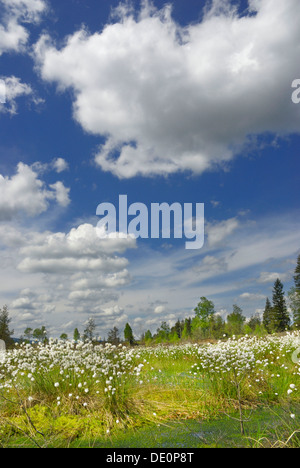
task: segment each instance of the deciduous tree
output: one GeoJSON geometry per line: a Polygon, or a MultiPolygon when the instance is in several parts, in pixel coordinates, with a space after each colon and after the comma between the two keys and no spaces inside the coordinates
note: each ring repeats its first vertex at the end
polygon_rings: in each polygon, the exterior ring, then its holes
{"type": "Polygon", "coordinates": [[[233,311],[232,313],[228,315],[227,320],[228,329],[230,334],[238,335],[242,333],[243,329],[244,322],[246,321],[246,317],[243,315],[242,310],[238,305],[234,304],[233,307],[233,311]]]}
{"type": "Polygon", "coordinates": [[[84,340],[86,340],[93,341],[94,337],[94,333],[96,328],[95,320],[94,319],[90,317],[87,322],[86,327],[84,331],[84,340]]]}
{"type": "Polygon", "coordinates": [[[194,310],[196,316],[198,320],[197,320],[199,327],[203,330],[205,330],[209,328],[211,317],[213,316],[215,312],[214,303],[206,298],[207,297],[201,297],[199,302],[197,306],[194,310]]]}

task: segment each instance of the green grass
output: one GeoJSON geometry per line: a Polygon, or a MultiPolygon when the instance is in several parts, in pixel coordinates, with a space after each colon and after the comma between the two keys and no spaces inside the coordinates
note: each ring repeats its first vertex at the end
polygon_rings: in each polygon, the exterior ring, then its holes
{"type": "Polygon", "coordinates": [[[299,447],[300,391],[299,368],[291,360],[291,345],[276,350],[276,346],[262,350],[253,362],[253,369],[246,373],[237,373],[235,364],[227,372],[218,373],[219,356],[211,368],[201,368],[197,354],[181,347],[149,349],[145,348],[135,350],[131,360],[124,364],[133,368],[143,362],[142,370],[139,374],[126,372],[118,379],[112,372],[113,368],[120,369],[118,358],[111,359],[111,367],[107,376],[93,378],[93,371],[87,366],[76,372],[68,369],[63,372],[57,363],[50,368],[36,366],[36,371],[32,373],[34,380],[28,379],[28,372],[17,373],[17,378],[11,382],[8,375],[8,385],[0,390],[0,446],[5,447],[50,447],[149,448],[251,447],[299,447]],[[116,388],[115,395],[103,392],[110,374],[112,386],[116,388]],[[241,414],[244,421],[245,434],[241,434],[241,414]],[[88,393],[84,394],[84,386],[89,388],[88,393]],[[78,389],[80,382],[87,383],[78,389]],[[293,392],[288,392],[292,384],[293,392]],[[76,389],[78,399],[74,398],[76,389]],[[71,399],[70,391],[74,393],[71,399]]]}

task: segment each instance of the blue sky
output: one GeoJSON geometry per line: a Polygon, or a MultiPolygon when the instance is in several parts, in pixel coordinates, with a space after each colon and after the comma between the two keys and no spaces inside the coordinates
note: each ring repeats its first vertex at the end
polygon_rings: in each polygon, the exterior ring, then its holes
{"type": "Polygon", "coordinates": [[[163,319],[173,324],[176,320],[191,316],[200,296],[206,296],[215,303],[216,311],[225,318],[236,302],[248,317],[263,310],[266,297],[271,297],[274,280],[281,277],[286,293],[292,285],[296,259],[300,251],[299,178],[300,106],[291,101],[293,79],[300,78],[299,33],[300,7],[298,0],[204,1],[141,2],[54,0],[0,0],[0,78],[6,83],[6,103],[0,105],[0,250],[1,260],[0,303],[9,305],[16,336],[29,326],[34,328],[46,325],[52,337],[65,332],[71,336],[75,327],[83,330],[87,318],[94,317],[99,335],[103,337],[115,324],[121,331],[128,320],[137,336],[148,329],[155,331],[163,319]],[[120,239],[114,243],[97,238],[96,207],[103,202],[118,204],[119,194],[127,194],[129,203],[205,203],[205,243],[201,250],[185,250],[183,239],[120,239]]]}

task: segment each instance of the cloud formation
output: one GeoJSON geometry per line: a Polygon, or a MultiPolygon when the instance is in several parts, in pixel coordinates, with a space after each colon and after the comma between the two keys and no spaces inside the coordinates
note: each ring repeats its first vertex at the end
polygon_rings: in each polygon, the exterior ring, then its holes
{"type": "Polygon", "coordinates": [[[222,245],[226,239],[237,230],[240,225],[240,221],[236,218],[229,218],[231,219],[224,220],[219,222],[209,223],[207,227],[208,245],[211,247],[216,247],[222,245]]]}
{"type": "Polygon", "coordinates": [[[33,217],[45,212],[48,208],[50,200],[56,201],[59,205],[65,207],[70,203],[69,194],[69,189],[64,186],[62,182],[59,181],[47,187],[44,181],[39,178],[39,174],[31,167],[21,162],[17,166],[16,173],[10,177],[4,176],[0,173],[0,222],[10,220],[20,214],[24,213],[28,216],[33,217]]]}
{"type": "Polygon", "coordinates": [[[263,283],[264,284],[269,283],[273,283],[278,279],[280,279],[282,281],[286,280],[287,276],[289,276],[285,273],[271,272],[261,272],[260,276],[258,280],[259,283],[263,283]]]}
{"type": "Polygon", "coordinates": [[[24,96],[30,96],[34,101],[34,94],[31,86],[27,84],[22,82],[21,79],[14,76],[9,77],[5,77],[3,81],[4,85],[3,84],[4,103],[0,103],[0,113],[8,113],[11,115],[15,115],[17,112],[17,105],[16,101],[19,97],[24,96]]]}
{"type": "Polygon", "coordinates": [[[20,52],[24,51],[26,45],[27,45],[29,37],[29,32],[26,26],[30,23],[35,23],[39,22],[42,14],[46,11],[47,7],[45,0],[0,0],[1,15],[0,24],[0,56],[6,52],[20,52]]]}
{"type": "Polygon", "coordinates": [[[89,315],[103,322],[102,327],[125,318],[124,311],[117,304],[119,293],[118,288],[128,285],[132,279],[127,269],[129,262],[122,254],[128,249],[136,248],[136,240],[132,238],[108,239],[100,239],[97,234],[97,228],[89,224],[82,224],[68,232],[39,232],[19,227],[10,226],[4,223],[0,227],[0,254],[2,265],[5,258],[10,258],[9,264],[5,267],[6,275],[13,277],[15,282],[29,285],[19,289],[19,294],[10,302],[10,309],[19,329],[34,324],[38,326],[47,321],[50,313],[52,318],[52,327],[55,320],[60,323],[62,318],[71,313],[74,321],[79,316],[89,315]]]}
{"type": "Polygon", "coordinates": [[[137,13],[124,4],[118,8],[113,21],[105,26],[102,31],[92,34],[83,28],[67,37],[62,48],[57,48],[49,36],[43,34],[35,47],[35,56],[42,78],[49,82],[56,82],[60,90],[73,89],[73,116],[86,132],[105,138],[95,158],[96,162],[104,171],[109,171],[121,178],[128,178],[138,175],[146,176],[187,171],[198,174],[224,165],[248,146],[255,144],[255,137],[267,134],[284,135],[299,131],[300,116],[297,107],[291,103],[291,82],[299,73],[298,52],[295,46],[300,40],[300,4],[298,0],[249,0],[248,16],[240,16],[229,1],[214,0],[200,22],[181,27],[173,19],[170,5],[158,10],[148,2],[144,2],[141,11],[137,13]]]}
{"type": "Polygon", "coordinates": [[[128,264],[126,259],[113,255],[117,252],[123,252],[128,248],[135,248],[136,240],[130,237],[122,239],[100,239],[97,234],[97,228],[89,224],[82,224],[78,228],[74,228],[68,233],[45,233],[45,236],[39,236],[34,243],[24,246],[19,253],[24,257],[18,267],[21,271],[28,272],[36,272],[60,274],[82,272],[99,272],[112,273],[123,270],[128,264]]]}
{"type": "MultiPolygon", "coordinates": [[[[1,13],[0,22],[0,57],[5,53],[24,53],[29,51],[29,40],[30,34],[29,29],[29,25],[39,23],[43,15],[47,9],[47,4],[45,0],[0,0],[0,9],[1,13]]],[[[16,99],[22,96],[30,96],[32,101],[37,105],[43,101],[36,97],[32,88],[29,84],[23,83],[21,79],[13,75],[9,77],[1,76],[0,77],[4,82],[5,94],[5,103],[0,102],[0,113],[8,113],[14,116],[17,112],[17,108],[16,99]]]]}
{"type": "Polygon", "coordinates": [[[69,166],[66,160],[60,157],[55,159],[54,159],[52,163],[53,168],[55,169],[57,173],[60,173],[69,169],[69,166]]]}

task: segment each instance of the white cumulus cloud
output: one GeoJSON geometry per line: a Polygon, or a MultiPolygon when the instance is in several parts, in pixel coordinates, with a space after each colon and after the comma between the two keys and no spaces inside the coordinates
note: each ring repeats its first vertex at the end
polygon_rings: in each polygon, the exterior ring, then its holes
{"type": "Polygon", "coordinates": [[[145,1],[139,14],[124,5],[117,9],[118,16],[101,31],[91,34],[83,27],[67,38],[59,50],[48,35],[43,35],[35,46],[35,56],[42,78],[49,82],[56,82],[60,90],[73,89],[73,116],[86,132],[103,137],[104,141],[95,158],[102,170],[111,172],[123,179],[139,175],[168,174],[181,171],[198,173],[224,165],[254,141],[253,136],[269,134],[283,135],[299,131],[300,116],[298,108],[291,101],[291,83],[299,72],[299,54],[296,45],[300,40],[300,4],[298,0],[249,0],[249,15],[240,17],[227,0],[214,1],[202,20],[184,27],[179,26],[173,19],[170,5],[158,10],[145,1]]]}
{"type": "Polygon", "coordinates": [[[54,169],[58,172],[56,173],[60,173],[69,169],[69,166],[66,160],[60,157],[58,158],[53,160],[52,164],[54,169]]]}
{"type": "MultiPolygon", "coordinates": [[[[51,317],[51,321],[59,321],[69,313],[76,317],[89,313],[98,318],[124,319],[125,315],[117,305],[119,297],[119,288],[130,283],[131,277],[128,271],[128,259],[121,254],[127,250],[136,247],[136,240],[132,238],[108,239],[100,239],[97,234],[97,228],[89,224],[82,224],[66,232],[39,232],[3,223],[0,227],[0,246],[1,262],[6,275],[15,292],[14,296],[9,305],[18,328],[26,321],[26,326],[39,322],[39,326],[51,317]],[[5,258],[11,258],[9,265],[5,267],[4,262],[5,258]]],[[[6,288],[4,283],[1,288],[6,288]]]]}
{"type": "Polygon", "coordinates": [[[135,239],[129,237],[122,239],[100,239],[97,234],[97,228],[89,224],[82,224],[78,228],[74,228],[69,232],[47,233],[37,236],[36,240],[21,248],[20,253],[23,258],[18,267],[22,272],[35,272],[61,274],[83,272],[105,273],[109,274],[124,270],[128,263],[126,258],[116,256],[115,253],[123,252],[128,248],[134,248],[136,244],[135,239]]]}
{"type": "Polygon", "coordinates": [[[22,52],[27,44],[29,37],[29,33],[26,24],[39,22],[42,14],[46,11],[47,5],[44,0],[0,0],[1,15],[0,24],[0,56],[5,52],[22,52]]]}
{"type": "Polygon", "coordinates": [[[68,196],[69,190],[60,181],[48,187],[46,183],[39,178],[39,174],[31,167],[21,162],[17,166],[16,173],[10,177],[0,174],[0,221],[5,221],[13,219],[16,215],[24,213],[31,217],[36,216],[46,211],[49,205],[49,200],[55,200],[60,205],[66,207],[70,201],[68,196]]]}

